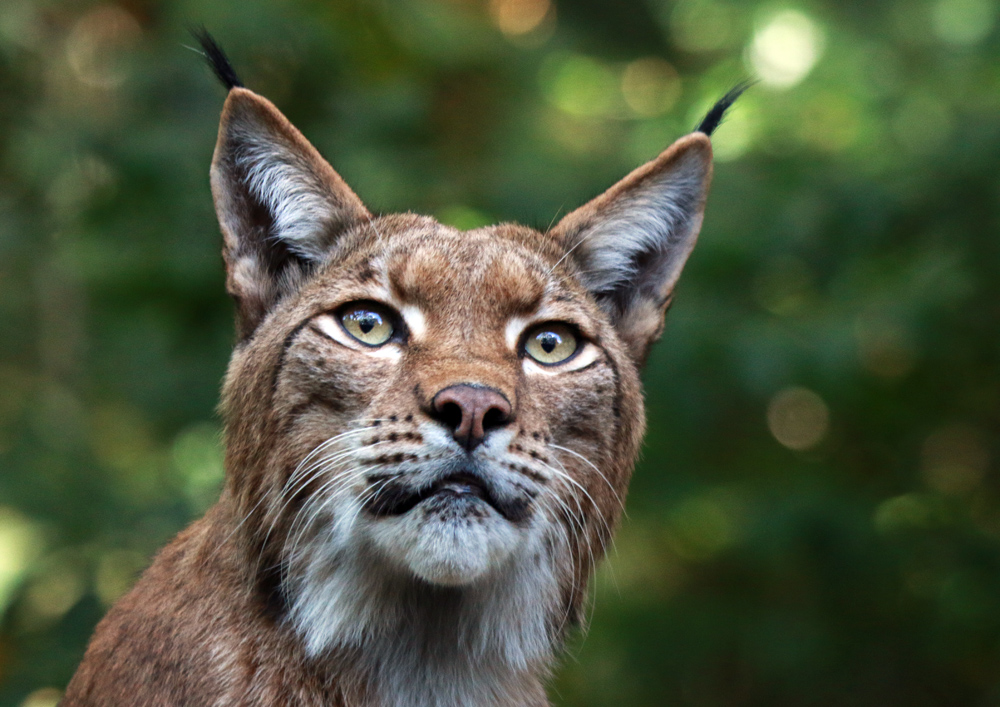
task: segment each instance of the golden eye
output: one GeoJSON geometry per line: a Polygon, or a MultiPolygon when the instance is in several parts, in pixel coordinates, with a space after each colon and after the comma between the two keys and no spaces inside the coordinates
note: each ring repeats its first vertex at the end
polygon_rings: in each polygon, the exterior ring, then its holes
{"type": "Polygon", "coordinates": [[[380,346],[388,341],[392,337],[394,330],[391,317],[383,307],[369,303],[357,303],[348,305],[340,311],[340,320],[345,330],[358,341],[370,346],[380,346]]]}
{"type": "Polygon", "coordinates": [[[540,363],[547,365],[552,365],[564,362],[576,353],[579,345],[578,339],[571,327],[558,323],[548,323],[537,327],[530,332],[525,342],[524,349],[529,356],[540,363]]]}

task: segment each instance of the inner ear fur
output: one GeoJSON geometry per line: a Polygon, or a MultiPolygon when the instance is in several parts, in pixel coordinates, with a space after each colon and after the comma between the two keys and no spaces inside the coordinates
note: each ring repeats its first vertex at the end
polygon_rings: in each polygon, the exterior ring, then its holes
{"type": "Polygon", "coordinates": [[[227,273],[227,289],[237,303],[237,329],[240,340],[249,336],[276,302],[300,283],[323,258],[340,233],[372,216],[362,202],[313,146],[270,101],[246,89],[232,88],[224,105],[211,170],[211,187],[224,243],[223,252],[227,273]]]}
{"type": "Polygon", "coordinates": [[[701,225],[712,172],[712,147],[707,135],[697,131],[679,139],[656,158],[638,168],[605,192],[563,218],[549,233],[559,240],[577,267],[578,277],[598,303],[607,313],[638,364],[645,362],[650,347],[662,331],[664,317],[683,267],[695,244],[701,225]]]}

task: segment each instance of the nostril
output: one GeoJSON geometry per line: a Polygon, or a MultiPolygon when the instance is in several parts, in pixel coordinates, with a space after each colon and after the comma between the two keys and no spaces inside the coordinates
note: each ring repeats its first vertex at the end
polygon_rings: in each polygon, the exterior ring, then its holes
{"type": "Polygon", "coordinates": [[[509,416],[509,409],[504,409],[497,406],[489,408],[483,416],[482,425],[484,432],[489,432],[490,430],[504,426],[508,422],[509,416]]]}
{"type": "Polygon", "coordinates": [[[436,407],[435,411],[436,413],[435,417],[443,424],[451,430],[457,430],[461,425],[463,417],[463,411],[459,404],[455,402],[447,401],[436,407]]]}

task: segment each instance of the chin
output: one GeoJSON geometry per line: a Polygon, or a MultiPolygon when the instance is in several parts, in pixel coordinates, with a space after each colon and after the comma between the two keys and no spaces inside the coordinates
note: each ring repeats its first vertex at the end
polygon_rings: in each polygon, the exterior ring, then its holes
{"type": "Polygon", "coordinates": [[[548,631],[560,609],[561,585],[569,579],[569,550],[530,488],[499,468],[461,458],[416,469],[400,468],[361,474],[361,484],[341,486],[337,494],[312,498],[300,513],[307,521],[287,555],[287,594],[295,627],[305,639],[308,653],[316,655],[335,649],[391,650],[402,635],[444,651],[446,644],[461,650],[481,650],[475,646],[517,646],[501,650],[518,664],[541,659],[551,641],[548,631]],[[511,633],[510,624],[524,626],[511,633]]]}
{"type": "Polygon", "coordinates": [[[490,575],[503,571],[516,553],[527,541],[525,529],[510,522],[486,501],[467,493],[456,493],[449,490],[439,492],[422,501],[404,514],[398,516],[373,519],[368,527],[373,545],[389,564],[424,582],[438,586],[461,587],[488,580],[490,575]]]}

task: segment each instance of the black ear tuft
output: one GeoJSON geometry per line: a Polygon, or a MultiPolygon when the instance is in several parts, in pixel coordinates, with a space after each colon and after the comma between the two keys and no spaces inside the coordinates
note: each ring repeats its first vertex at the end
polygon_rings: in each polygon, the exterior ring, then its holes
{"type": "Polygon", "coordinates": [[[695,132],[700,132],[710,136],[722,121],[726,112],[740,96],[741,94],[756,82],[754,81],[745,80],[740,82],[726,93],[711,109],[696,129],[695,132]]]}
{"type": "Polygon", "coordinates": [[[189,30],[200,45],[204,56],[213,72],[228,90],[237,87],[244,87],[225,53],[215,40],[204,27],[190,27],[189,30]]]}

